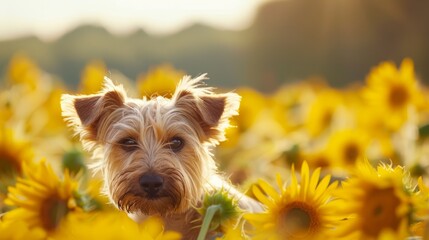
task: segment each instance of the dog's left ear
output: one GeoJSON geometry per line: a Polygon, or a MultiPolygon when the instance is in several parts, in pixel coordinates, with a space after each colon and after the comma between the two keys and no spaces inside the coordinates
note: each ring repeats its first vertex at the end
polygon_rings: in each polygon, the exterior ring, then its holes
{"type": "Polygon", "coordinates": [[[176,107],[180,108],[183,113],[189,118],[199,125],[204,134],[204,140],[216,144],[221,141],[225,140],[225,130],[229,125],[229,118],[235,115],[238,115],[238,110],[241,98],[238,94],[229,92],[230,93],[217,94],[213,92],[211,88],[202,86],[202,82],[205,78],[205,74],[195,79],[192,79],[186,75],[179,84],[173,96],[173,99],[176,107]]]}

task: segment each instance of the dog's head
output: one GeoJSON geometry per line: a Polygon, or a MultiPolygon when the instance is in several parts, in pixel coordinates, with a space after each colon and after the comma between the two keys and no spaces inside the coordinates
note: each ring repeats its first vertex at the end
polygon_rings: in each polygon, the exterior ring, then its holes
{"type": "Polygon", "coordinates": [[[172,98],[157,97],[140,99],[128,98],[122,86],[116,86],[107,78],[104,89],[100,94],[76,96],[63,95],[61,104],[64,118],[80,137],[85,148],[102,156],[94,164],[95,170],[101,171],[105,181],[105,191],[111,200],[119,209],[129,212],[141,212],[148,215],[157,214],[163,215],[185,211],[199,200],[202,194],[203,186],[214,172],[216,167],[208,149],[224,139],[224,130],[229,124],[229,118],[237,113],[240,97],[234,93],[217,94],[201,84],[204,76],[194,79],[186,77],[179,83],[172,98]]]}

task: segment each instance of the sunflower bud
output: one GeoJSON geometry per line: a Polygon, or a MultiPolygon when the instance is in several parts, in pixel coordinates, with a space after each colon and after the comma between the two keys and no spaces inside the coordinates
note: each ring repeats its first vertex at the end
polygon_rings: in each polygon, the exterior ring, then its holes
{"type": "Polygon", "coordinates": [[[72,149],[64,154],[62,160],[62,165],[63,169],[68,169],[71,173],[76,174],[80,172],[84,173],[86,172],[86,168],[84,160],[84,157],[82,152],[76,149],[72,149]]]}
{"type": "Polygon", "coordinates": [[[236,199],[232,198],[225,189],[221,189],[211,193],[205,195],[201,208],[197,209],[197,210],[201,215],[203,219],[202,225],[198,239],[204,239],[206,234],[208,230],[213,231],[222,231],[225,229],[229,228],[235,224],[241,212],[236,199]]]}

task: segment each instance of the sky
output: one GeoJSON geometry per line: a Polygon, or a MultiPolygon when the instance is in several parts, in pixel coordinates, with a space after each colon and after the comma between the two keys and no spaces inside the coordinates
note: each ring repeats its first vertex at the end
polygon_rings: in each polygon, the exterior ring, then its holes
{"type": "Polygon", "coordinates": [[[267,0],[0,0],[0,39],[11,39],[22,36],[33,34],[45,40],[52,40],[81,24],[97,24],[106,27],[109,31],[119,34],[125,34],[140,28],[151,34],[161,35],[174,33],[196,22],[223,29],[238,30],[248,27],[251,23],[258,7],[267,0]]]}

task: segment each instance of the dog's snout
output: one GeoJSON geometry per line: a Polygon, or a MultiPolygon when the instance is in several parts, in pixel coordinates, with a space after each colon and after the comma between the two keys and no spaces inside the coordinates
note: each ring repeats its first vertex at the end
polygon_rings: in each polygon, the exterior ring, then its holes
{"type": "Polygon", "coordinates": [[[139,181],[140,185],[145,192],[150,196],[152,197],[156,195],[161,189],[163,185],[164,181],[162,177],[156,174],[153,174],[149,173],[151,174],[146,174],[141,177],[139,181]]]}

